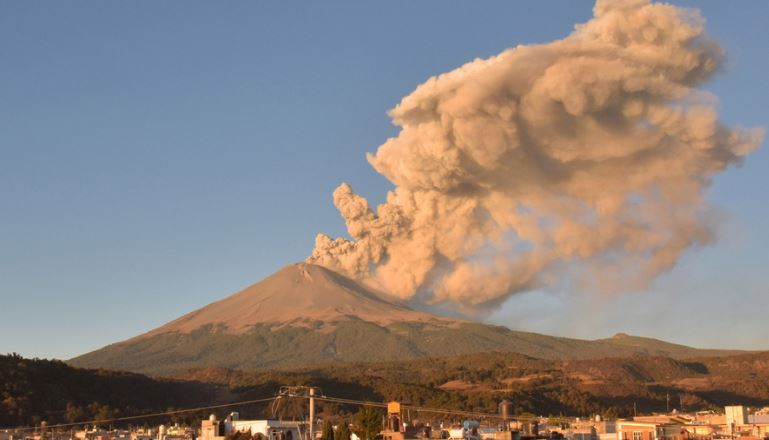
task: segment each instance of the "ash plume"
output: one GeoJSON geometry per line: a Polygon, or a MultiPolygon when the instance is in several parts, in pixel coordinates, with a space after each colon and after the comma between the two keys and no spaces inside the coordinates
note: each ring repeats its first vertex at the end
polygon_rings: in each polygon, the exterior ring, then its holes
{"type": "Polygon", "coordinates": [[[345,221],[351,240],[319,234],[308,262],[331,268],[412,303],[448,305],[463,311],[483,311],[517,292],[563,284],[609,292],[643,289],[654,277],[674,266],[685,249],[711,242],[714,234],[703,193],[715,174],[740,161],[761,143],[764,131],[729,128],[719,122],[715,97],[696,88],[717,71],[723,62],[722,49],[704,34],[704,22],[697,12],[644,0],[598,0],[591,21],[577,25],[569,37],[546,44],[517,46],[488,59],[472,61],[453,71],[428,79],[389,112],[400,132],[367,157],[372,166],[395,185],[375,211],[344,182],[334,191],[333,201],[345,221]]]}

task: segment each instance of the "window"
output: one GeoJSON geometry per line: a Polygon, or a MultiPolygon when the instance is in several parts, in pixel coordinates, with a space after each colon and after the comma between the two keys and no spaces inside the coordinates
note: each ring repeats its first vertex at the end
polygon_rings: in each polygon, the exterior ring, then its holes
{"type": "Polygon", "coordinates": [[[632,440],[644,440],[643,435],[643,433],[639,431],[634,431],[632,434],[632,440]]]}

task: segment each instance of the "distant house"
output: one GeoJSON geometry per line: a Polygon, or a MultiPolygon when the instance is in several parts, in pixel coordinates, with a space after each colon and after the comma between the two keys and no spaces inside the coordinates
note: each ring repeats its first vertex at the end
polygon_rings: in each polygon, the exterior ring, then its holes
{"type": "Polygon", "coordinates": [[[678,423],[645,421],[617,421],[617,436],[618,440],[682,440],[687,436],[682,434],[682,425],[678,423]]]}
{"type": "Polygon", "coordinates": [[[301,432],[302,422],[274,420],[240,420],[237,413],[233,413],[224,420],[217,420],[215,416],[211,415],[208,420],[203,420],[201,424],[201,431],[199,440],[223,440],[228,435],[237,432],[250,432],[252,435],[261,434],[265,440],[301,440],[301,432]]]}
{"type": "Polygon", "coordinates": [[[20,438],[17,434],[15,437],[13,432],[8,430],[0,430],[0,440],[16,440],[20,438]]]}

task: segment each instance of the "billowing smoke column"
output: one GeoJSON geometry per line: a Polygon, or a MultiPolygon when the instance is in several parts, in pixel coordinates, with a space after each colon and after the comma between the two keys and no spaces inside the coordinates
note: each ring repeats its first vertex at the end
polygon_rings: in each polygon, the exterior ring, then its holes
{"type": "Polygon", "coordinates": [[[713,96],[694,89],[718,70],[723,58],[720,48],[704,36],[702,20],[696,12],[641,0],[599,0],[594,8],[594,17],[563,40],[541,45],[515,47],[487,60],[477,60],[425,82],[389,113],[401,131],[368,157],[370,164],[396,186],[374,213],[366,200],[342,183],[332,195],[353,240],[319,234],[309,261],[337,270],[396,296],[422,304],[444,303],[469,312],[487,309],[517,292],[564,283],[605,291],[640,290],[657,275],[673,266],[686,248],[713,240],[702,192],[716,173],[738,162],[761,143],[763,131],[730,129],[719,123],[713,96]]]}

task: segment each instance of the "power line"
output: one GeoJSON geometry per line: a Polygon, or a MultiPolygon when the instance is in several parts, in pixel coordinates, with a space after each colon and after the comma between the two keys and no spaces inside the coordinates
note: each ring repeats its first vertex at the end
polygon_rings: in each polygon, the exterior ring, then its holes
{"type": "MultiPolygon", "coordinates": [[[[400,405],[404,409],[409,409],[424,412],[437,413],[442,414],[457,415],[492,418],[502,418],[499,414],[486,413],[466,411],[435,408],[422,407],[410,405],[400,405]]],[[[362,401],[347,399],[328,397],[315,397],[319,400],[340,403],[355,404],[363,406],[368,406],[387,407],[387,403],[382,403],[367,401],[362,401]]]]}
{"type": "MultiPolygon", "coordinates": [[[[51,425],[46,426],[46,429],[52,429],[94,424],[101,424],[122,421],[137,420],[192,412],[272,401],[282,397],[291,397],[309,399],[309,395],[304,394],[286,393],[284,390],[281,394],[265,398],[216,405],[139,415],[119,417],[108,419],[94,420],[70,423],[51,425]]],[[[420,412],[480,418],[503,419],[500,414],[426,407],[411,405],[401,405],[402,408],[420,412]]],[[[387,403],[319,395],[315,395],[315,400],[362,406],[368,406],[386,408],[387,403]]],[[[538,416],[509,415],[509,419],[520,421],[530,421],[542,419],[538,416]]],[[[548,421],[565,422],[571,419],[560,417],[548,417],[548,421]]],[[[26,428],[3,428],[10,430],[22,431],[39,429],[39,427],[30,427],[26,428]]]]}
{"type": "MultiPolygon", "coordinates": [[[[424,407],[412,405],[401,405],[402,408],[418,411],[438,414],[455,415],[482,418],[503,419],[502,415],[497,413],[488,413],[469,411],[424,407]]],[[[387,407],[387,403],[340,398],[325,396],[315,396],[316,400],[326,401],[336,403],[350,404],[362,406],[387,407]]],[[[510,415],[509,418],[520,421],[538,420],[542,417],[534,416],[510,415]]],[[[549,420],[564,422],[571,419],[560,417],[548,417],[549,420]]],[[[305,396],[297,395],[293,397],[303,397],[305,396]]]]}
{"type": "MultiPolygon", "coordinates": [[[[119,417],[108,419],[95,420],[53,425],[47,425],[45,429],[51,429],[78,426],[92,424],[101,424],[115,422],[150,418],[177,414],[200,411],[206,410],[265,402],[273,400],[277,397],[272,395],[272,397],[252,400],[235,402],[226,404],[213,405],[209,406],[185,409],[155,413],[130,416],[119,417]]],[[[27,428],[3,428],[3,429],[20,431],[23,430],[36,430],[40,427],[29,427],[27,428]]]]}

